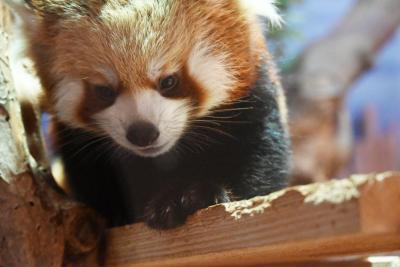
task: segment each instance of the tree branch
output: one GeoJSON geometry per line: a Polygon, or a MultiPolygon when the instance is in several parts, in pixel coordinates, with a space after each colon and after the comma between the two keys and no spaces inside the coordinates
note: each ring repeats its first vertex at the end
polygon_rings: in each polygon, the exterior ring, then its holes
{"type": "Polygon", "coordinates": [[[294,174],[297,181],[303,180],[307,177],[315,181],[324,180],[334,176],[339,169],[347,162],[351,149],[351,140],[349,124],[347,114],[342,111],[342,102],[347,90],[356,78],[373,65],[374,58],[382,46],[393,35],[400,23],[400,0],[363,0],[357,2],[353,8],[336,29],[320,41],[307,49],[300,58],[299,63],[294,72],[286,78],[291,116],[291,129],[293,134],[294,156],[294,174]]]}
{"type": "Polygon", "coordinates": [[[104,228],[104,223],[95,212],[80,204],[71,201],[58,191],[46,181],[53,180],[47,168],[48,164],[45,159],[43,145],[40,133],[40,124],[37,118],[39,113],[38,108],[28,103],[20,106],[11,76],[8,51],[9,51],[10,28],[12,23],[9,12],[0,2],[0,266],[67,266],[73,262],[74,266],[86,262],[87,266],[96,266],[96,258],[88,265],[84,256],[96,249],[104,228]],[[20,112],[25,110],[30,112],[20,112]]]}

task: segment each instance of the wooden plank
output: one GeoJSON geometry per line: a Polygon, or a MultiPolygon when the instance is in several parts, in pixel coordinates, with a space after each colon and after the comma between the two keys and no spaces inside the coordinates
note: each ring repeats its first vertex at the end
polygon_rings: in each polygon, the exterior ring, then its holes
{"type": "Polygon", "coordinates": [[[199,211],[189,219],[186,225],[169,231],[155,231],[142,224],[137,224],[110,230],[106,236],[105,266],[231,266],[244,266],[280,262],[313,260],[336,256],[383,252],[400,250],[400,186],[400,174],[386,173],[381,175],[353,176],[348,179],[291,188],[263,197],[257,197],[250,200],[218,205],[199,211]]]}
{"type": "Polygon", "coordinates": [[[320,261],[297,262],[285,263],[278,263],[266,264],[250,266],[245,267],[398,267],[400,263],[400,258],[392,256],[381,256],[379,257],[374,257],[355,259],[341,258],[332,260],[320,261]]]}
{"type": "MultiPolygon", "coordinates": [[[[253,267],[375,267],[372,263],[365,261],[326,261],[324,262],[307,262],[285,263],[277,264],[275,263],[266,265],[250,266],[253,267]]],[[[378,266],[381,267],[392,267],[390,266],[378,266]]]]}
{"type": "Polygon", "coordinates": [[[333,259],[322,261],[317,261],[295,262],[279,263],[275,263],[256,265],[244,265],[247,267],[396,267],[400,266],[400,257],[392,256],[378,256],[380,257],[357,258],[352,257],[350,258],[341,258],[333,259]]]}

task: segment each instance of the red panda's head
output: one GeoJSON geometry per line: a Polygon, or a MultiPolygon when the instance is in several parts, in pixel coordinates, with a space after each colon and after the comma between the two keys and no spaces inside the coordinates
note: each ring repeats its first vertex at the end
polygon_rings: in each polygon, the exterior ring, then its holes
{"type": "MultiPolygon", "coordinates": [[[[85,129],[112,137],[115,142],[141,156],[153,157],[168,151],[190,126],[191,121],[207,114],[222,105],[236,100],[245,95],[249,87],[256,77],[256,67],[263,51],[260,31],[254,27],[254,18],[246,7],[247,0],[95,0],[88,1],[74,0],[33,0],[28,2],[36,11],[36,18],[30,26],[31,54],[34,59],[52,111],[57,119],[71,126],[85,129]]],[[[272,0],[261,0],[274,17],[272,0]]]]}

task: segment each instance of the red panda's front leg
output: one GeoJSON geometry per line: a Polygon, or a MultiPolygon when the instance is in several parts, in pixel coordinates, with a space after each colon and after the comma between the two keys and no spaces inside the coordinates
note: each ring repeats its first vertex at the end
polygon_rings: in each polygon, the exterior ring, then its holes
{"type": "Polygon", "coordinates": [[[179,182],[181,183],[169,184],[165,187],[152,199],[146,205],[143,218],[146,223],[151,227],[157,229],[169,229],[184,224],[188,216],[200,209],[219,203],[229,202],[229,197],[226,190],[222,186],[209,182],[185,183],[179,182]]]}

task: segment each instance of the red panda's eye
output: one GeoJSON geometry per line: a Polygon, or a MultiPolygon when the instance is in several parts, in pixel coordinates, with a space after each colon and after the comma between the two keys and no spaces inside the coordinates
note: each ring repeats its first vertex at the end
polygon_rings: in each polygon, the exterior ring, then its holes
{"type": "Polygon", "coordinates": [[[159,89],[162,95],[163,94],[167,94],[177,87],[179,80],[178,82],[178,77],[175,75],[170,75],[165,77],[160,80],[159,89]]]}
{"type": "Polygon", "coordinates": [[[96,92],[97,97],[103,101],[109,102],[113,102],[115,99],[117,95],[116,91],[111,88],[110,86],[100,85],[95,85],[94,88],[95,94],[96,92]]]}

